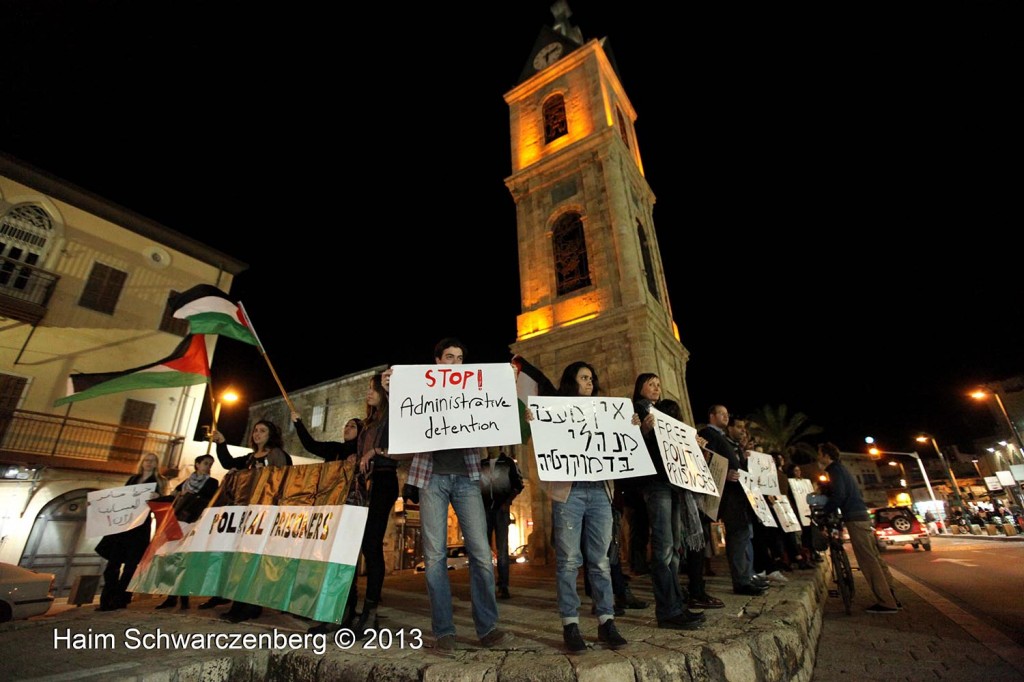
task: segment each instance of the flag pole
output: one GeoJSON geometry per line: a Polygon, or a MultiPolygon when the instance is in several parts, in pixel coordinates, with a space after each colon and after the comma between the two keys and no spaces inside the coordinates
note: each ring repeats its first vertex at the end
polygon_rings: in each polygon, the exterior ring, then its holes
{"type": "Polygon", "coordinates": [[[239,300],[238,305],[245,319],[246,324],[256,340],[259,351],[266,362],[279,389],[291,412],[297,412],[282,384],[253,326],[243,303],[239,300]]]}

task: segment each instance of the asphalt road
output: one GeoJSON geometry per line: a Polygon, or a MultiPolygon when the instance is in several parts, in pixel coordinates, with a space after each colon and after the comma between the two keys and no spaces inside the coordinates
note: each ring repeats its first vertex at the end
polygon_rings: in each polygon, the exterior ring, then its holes
{"type": "Polygon", "coordinates": [[[914,551],[908,548],[892,549],[882,554],[891,567],[933,590],[967,613],[1000,632],[1018,644],[1024,644],[1024,542],[983,542],[975,540],[951,538],[934,538],[932,552],[914,551]]]}

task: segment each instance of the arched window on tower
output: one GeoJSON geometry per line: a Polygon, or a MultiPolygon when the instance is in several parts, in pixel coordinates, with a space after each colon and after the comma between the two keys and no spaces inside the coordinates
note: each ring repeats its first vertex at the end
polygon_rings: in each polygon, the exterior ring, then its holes
{"type": "Polygon", "coordinates": [[[630,147],[629,136],[626,122],[621,110],[616,106],[616,112],[621,136],[628,150],[630,147]]]}
{"type": "Polygon", "coordinates": [[[554,260],[558,296],[563,295],[587,286],[591,284],[583,223],[580,215],[576,213],[569,213],[559,218],[554,227],[552,236],[554,260]]]}
{"type": "Polygon", "coordinates": [[[656,299],[660,299],[650,246],[647,238],[646,231],[638,219],[637,224],[637,229],[640,245],[643,264],[648,288],[650,292],[656,299]]]}
{"type": "Polygon", "coordinates": [[[48,245],[53,235],[53,225],[50,217],[45,210],[35,204],[20,204],[10,208],[0,219],[0,287],[25,290],[32,277],[33,267],[20,267],[20,265],[37,266],[46,256],[48,245]]]}
{"type": "Polygon", "coordinates": [[[544,103],[542,108],[544,123],[545,145],[567,134],[568,130],[564,98],[561,94],[555,94],[548,98],[544,103]]]}

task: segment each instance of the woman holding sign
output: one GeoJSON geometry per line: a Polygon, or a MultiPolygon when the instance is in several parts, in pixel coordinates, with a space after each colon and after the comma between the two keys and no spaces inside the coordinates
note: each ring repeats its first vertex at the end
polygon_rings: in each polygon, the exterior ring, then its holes
{"type": "Polygon", "coordinates": [[[661,454],[655,431],[656,419],[650,410],[661,398],[660,378],[654,373],[641,373],[636,380],[633,399],[636,411],[641,420],[641,431],[657,472],[652,476],[635,479],[645,500],[651,531],[651,554],[650,569],[655,600],[655,612],[659,627],[691,630],[699,627],[705,619],[704,613],[690,611],[678,580],[679,564],[679,519],[683,509],[681,490],[670,483],[661,454]]]}
{"type": "MultiPolygon", "coordinates": [[[[551,482],[541,481],[542,487],[552,499],[552,513],[557,565],[556,574],[557,601],[563,627],[563,641],[570,654],[585,651],[587,647],[579,628],[579,614],[580,600],[576,586],[578,569],[584,564],[584,553],[598,621],[598,639],[614,650],[628,644],[617,629],[614,620],[614,596],[611,579],[608,551],[612,538],[612,481],[577,481],[551,482]]],[[[559,383],[557,395],[571,397],[590,397],[600,393],[598,378],[594,367],[584,362],[575,362],[566,367],[559,383]]],[[[533,415],[528,409],[525,418],[532,422],[533,415]]]]}
{"type": "MultiPolygon", "coordinates": [[[[127,591],[127,587],[150,541],[151,535],[151,516],[147,516],[145,521],[134,528],[118,533],[104,536],[94,550],[108,561],[104,573],[104,586],[101,593],[99,611],[110,611],[127,607],[133,596],[127,591]]],[[[167,480],[158,472],[159,460],[155,453],[144,453],[140,459],[136,474],[128,479],[126,486],[151,483],[156,483],[156,491],[150,495],[150,500],[163,495],[167,487],[167,480]]]]}

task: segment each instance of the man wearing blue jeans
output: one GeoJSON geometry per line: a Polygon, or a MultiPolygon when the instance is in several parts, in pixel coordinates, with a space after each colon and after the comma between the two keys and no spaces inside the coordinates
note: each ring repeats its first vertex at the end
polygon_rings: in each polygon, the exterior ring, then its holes
{"type": "MultiPolygon", "coordinates": [[[[481,643],[489,648],[510,642],[513,636],[497,627],[498,615],[490,548],[487,538],[487,526],[480,486],[480,454],[478,448],[463,448],[415,454],[407,482],[420,489],[419,500],[427,590],[431,605],[432,631],[436,640],[436,649],[453,652],[456,646],[451,589],[447,566],[447,524],[449,504],[454,508],[470,559],[470,591],[474,626],[481,643]]],[[[435,346],[435,363],[440,364],[463,364],[466,347],[456,338],[444,338],[435,346]]]]}

